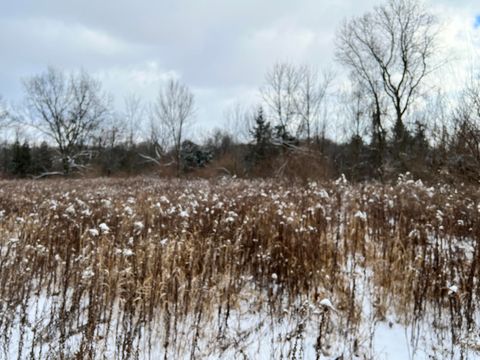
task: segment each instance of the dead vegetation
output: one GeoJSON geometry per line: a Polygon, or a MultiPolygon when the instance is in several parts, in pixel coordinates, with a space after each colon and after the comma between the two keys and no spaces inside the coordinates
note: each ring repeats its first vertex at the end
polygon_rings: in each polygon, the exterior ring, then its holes
{"type": "Polygon", "coordinates": [[[0,358],[119,358],[256,358],[256,349],[267,349],[269,358],[343,357],[347,359],[375,357],[376,351],[373,339],[377,326],[406,326],[411,355],[419,351],[435,357],[466,358],[478,355],[479,310],[477,306],[480,293],[479,279],[480,195],[476,187],[441,185],[429,187],[403,176],[395,185],[350,185],[344,180],[323,184],[294,185],[271,181],[250,181],[227,179],[212,181],[138,179],[52,180],[40,182],[2,182],[0,188],[0,330],[0,358]],[[259,345],[260,338],[267,338],[270,343],[259,345]]]}

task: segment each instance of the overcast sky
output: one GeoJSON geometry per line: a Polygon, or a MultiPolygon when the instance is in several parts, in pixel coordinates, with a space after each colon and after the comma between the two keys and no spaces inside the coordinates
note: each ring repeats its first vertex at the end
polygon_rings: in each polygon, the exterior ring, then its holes
{"type": "MultiPolygon", "coordinates": [[[[343,19],[363,14],[380,2],[371,0],[166,0],[30,0],[0,0],[0,94],[8,100],[17,102],[23,98],[21,79],[44,70],[50,65],[66,70],[82,68],[101,79],[105,89],[115,97],[117,104],[121,104],[122,97],[129,93],[136,93],[148,101],[152,99],[164,80],[172,76],[178,77],[192,88],[197,100],[197,121],[201,128],[210,128],[222,124],[224,110],[235,102],[248,103],[254,102],[257,89],[261,85],[266,71],[277,61],[311,64],[320,68],[334,68],[334,33],[343,19]]],[[[436,0],[429,5],[445,24],[441,43],[459,61],[450,69],[455,72],[460,64],[472,66],[480,48],[480,0],[436,0]]]]}

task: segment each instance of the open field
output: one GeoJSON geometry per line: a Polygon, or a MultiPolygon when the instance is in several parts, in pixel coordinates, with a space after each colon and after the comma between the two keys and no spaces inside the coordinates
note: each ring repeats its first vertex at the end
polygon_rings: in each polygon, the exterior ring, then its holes
{"type": "Polygon", "coordinates": [[[443,185],[427,186],[403,177],[394,185],[351,185],[343,180],[322,184],[294,185],[280,182],[227,179],[212,181],[137,179],[60,180],[0,182],[0,358],[11,359],[104,359],[166,358],[220,359],[366,359],[451,358],[474,359],[480,357],[480,243],[480,191],[475,187],[443,185]]]}

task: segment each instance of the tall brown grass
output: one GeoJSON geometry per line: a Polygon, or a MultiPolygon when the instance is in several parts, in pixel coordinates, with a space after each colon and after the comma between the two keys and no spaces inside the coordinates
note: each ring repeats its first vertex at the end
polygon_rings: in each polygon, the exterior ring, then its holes
{"type": "Polygon", "coordinates": [[[479,329],[480,194],[478,188],[437,184],[431,188],[402,176],[396,185],[350,185],[342,180],[321,184],[292,185],[276,181],[253,181],[226,179],[214,181],[135,179],[52,180],[39,182],[0,182],[0,301],[1,357],[37,358],[158,358],[247,357],[248,344],[262,328],[271,332],[270,355],[275,358],[303,358],[310,347],[317,357],[335,353],[351,359],[356,355],[375,356],[370,334],[365,333],[366,325],[373,329],[379,322],[397,322],[411,329],[409,340],[414,347],[422,336],[421,323],[431,323],[439,344],[448,337],[448,347],[429,350],[440,356],[474,356],[477,344],[469,336],[479,329]],[[331,299],[336,312],[318,304],[324,298],[331,299]],[[307,343],[313,331],[315,343],[307,343]],[[241,319],[254,326],[241,326],[241,319]]]}

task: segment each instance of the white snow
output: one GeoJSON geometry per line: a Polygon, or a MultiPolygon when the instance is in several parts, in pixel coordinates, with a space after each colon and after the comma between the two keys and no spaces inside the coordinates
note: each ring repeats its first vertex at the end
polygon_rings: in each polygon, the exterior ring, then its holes
{"type": "Polygon", "coordinates": [[[367,214],[365,212],[358,210],[354,215],[355,218],[360,218],[358,219],[366,220],[367,218],[367,214]]]}
{"type": "Polygon", "coordinates": [[[106,223],[103,223],[99,224],[99,227],[103,234],[104,233],[109,233],[110,229],[106,223]]]}
{"type": "Polygon", "coordinates": [[[88,231],[91,236],[95,237],[99,235],[99,231],[97,229],[91,228],[93,229],[89,229],[88,231]]]}
{"type": "Polygon", "coordinates": [[[326,308],[335,312],[337,311],[330,300],[327,298],[323,298],[319,303],[322,307],[326,308]]]}
{"type": "Polygon", "coordinates": [[[447,293],[450,295],[456,294],[458,291],[458,286],[456,285],[450,285],[448,288],[449,292],[447,293]]]}

